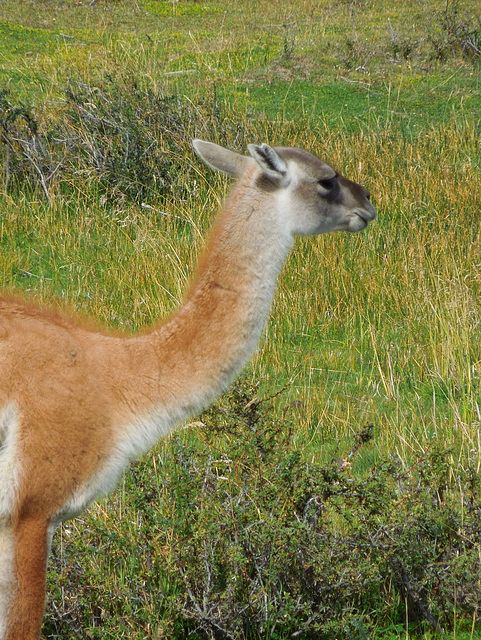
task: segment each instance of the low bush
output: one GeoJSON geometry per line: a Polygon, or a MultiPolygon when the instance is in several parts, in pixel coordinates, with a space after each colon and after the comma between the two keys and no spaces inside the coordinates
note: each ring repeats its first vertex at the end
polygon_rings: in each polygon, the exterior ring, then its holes
{"type": "Polygon", "coordinates": [[[469,13],[461,9],[459,0],[447,0],[444,10],[438,13],[435,20],[435,27],[431,32],[428,38],[432,48],[432,58],[442,62],[453,56],[461,55],[466,58],[476,60],[481,59],[481,16],[469,13]]]}
{"type": "Polygon", "coordinates": [[[456,614],[477,618],[481,602],[480,520],[479,479],[474,468],[453,471],[450,454],[437,442],[408,468],[395,458],[376,465],[360,478],[350,472],[350,464],[373,436],[371,424],[356,435],[353,449],[344,458],[324,466],[308,463],[291,447],[291,426],[272,420],[266,402],[260,402],[245,384],[240,384],[220,404],[203,416],[200,446],[180,436],[173,439],[170,455],[176,460],[175,473],[166,479],[170,500],[162,504],[160,529],[171,549],[170,576],[180,587],[163,602],[170,618],[186,621],[205,637],[238,639],[271,638],[362,639],[374,628],[405,622],[405,617],[438,630],[449,627],[456,614]]]}
{"type": "Polygon", "coordinates": [[[20,101],[16,104],[11,102],[7,91],[3,90],[0,93],[0,144],[0,158],[3,163],[4,185],[7,192],[13,190],[19,185],[40,185],[44,192],[48,197],[50,184],[56,172],[54,168],[55,162],[49,148],[44,145],[48,141],[39,132],[39,126],[37,118],[32,107],[20,101]]]}
{"type": "Polygon", "coordinates": [[[169,194],[182,197],[191,184],[185,170],[185,160],[192,139],[201,136],[235,146],[236,139],[243,138],[242,127],[224,116],[214,93],[205,103],[194,105],[185,97],[169,96],[142,86],[134,77],[118,78],[106,77],[100,82],[85,82],[78,78],[71,78],[65,90],[64,100],[58,103],[55,109],[41,110],[41,115],[30,105],[13,101],[6,91],[0,92],[0,160],[3,164],[5,190],[11,192],[34,189],[49,198],[60,189],[68,189],[77,184],[110,200],[136,202],[169,194]]]}

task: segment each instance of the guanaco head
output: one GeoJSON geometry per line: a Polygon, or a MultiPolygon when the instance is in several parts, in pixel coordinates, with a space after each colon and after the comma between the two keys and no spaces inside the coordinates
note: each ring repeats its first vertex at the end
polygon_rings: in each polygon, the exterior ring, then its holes
{"type": "Polygon", "coordinates": [[[211,143],[195,139],[192,144],[199,156],[211,167],[239,178],[245,171],[254,171],[252,179],[257,189],[275,199],[277,209],[287,222],[292,235],[311,235],[341,230],[356,232],[363,230],[376,217],[376,211],[370,201],[370,194],[364,187],[343,177],[332,168],[304,150],[292,148],[273,148],[265,144],[259,146],[251,144],[248,148],[251,157],[245,156],[211,143]]]}

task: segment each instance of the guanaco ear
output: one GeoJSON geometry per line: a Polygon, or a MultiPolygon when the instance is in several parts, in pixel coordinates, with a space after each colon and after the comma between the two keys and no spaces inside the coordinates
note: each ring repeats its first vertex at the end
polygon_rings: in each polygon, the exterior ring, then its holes
{"type": "Polygon", "coordinates": [[[204,141],[196,138],[192,143],[195,151],[204,162],[212,168],[234,176],[240,175],[244,170],[248,159],[244,156],[235,152],[222,147],[213,143],[204,141]]]}
{"type": "Polygon", "coordinates": [[[288,168],[285,162],[272,147],[266,144],[259,146],[251,144],[248,148],[250,154],[256,161],[263,172],[268,177],[278,183],[284,182],[288,181],[288,168]]]}

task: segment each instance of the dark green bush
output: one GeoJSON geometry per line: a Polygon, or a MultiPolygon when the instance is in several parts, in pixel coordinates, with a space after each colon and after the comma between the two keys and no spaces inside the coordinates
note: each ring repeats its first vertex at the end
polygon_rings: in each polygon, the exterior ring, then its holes
{"type": "Polygon", "coordinates": [[[54,159],[46,139],[39,132],[39,127],[37,118],[32,107],[20,101],[16,104],[11,102],[8,93],[4,90],[0,90],[0,157],[3,162],[3,167],[5,190],[9,191],[20,185],[27,185],[31,187],[39,185],[48,197],[51,182],[56,172],[54,159]]]}
{"type": "Polygon", "coordinates": [[[87,178],[94,178],[110,197],[124,197],[131,201],[140,202],[149,196],[185,190],[184,174],[179,171],[179,164],[195,129],[195,119],[197,115],[191,105],[178,97],[167,97],[148,89],[141,89],[135,80],[129,79],[120,82],[111,78],[107,78],[97,86],[71,79],[66,92],[66,102],[63,120],[63,138],[71,147],[68,165],[72,172],[81,172],[87,178]]]}
{"type": "Polygon", "coordinates": [[[429,36],[429,41],[432,47],[432,58],[443,62],[454,55],[461,55],[468,59],[477,60],[481,59],[481,15],[476,15],[462,10],[460,0],[447,0],[444,10],[436,14],[435,25],[429,36]]]}
{"type": "Polygon", "coordinates": [[[32,106],[14,102],[6,92],[0,92],[0,154],[6,190],[12,192],[36,189],[50,199],[57,188],[65,190],[86,182],[93,192],[110,199],[138,202],[166,194],[182,197],[193,186],[189,176],[189,163],[185,161],[191,152],[191,140],[197,136],[235,146],[237,141],[243,144],[243,127],[226,117],[219,106],[215,92],[204,103],[194,105],[182,96],[169,96],[140,85],[139,81],[132,77],[118,78],[106,77],[100,82],[85,82],[78,78],[71,78],[65,90],[65,99],[47,112],[45,105],[40,116],[32,106]]]}
{"type": "MultiPolygon", "coordinates": [[[[291,428],[283,422],[273,421],[265,404],[255,399],[247,386],[239,385],[225,400],[203,417],[202,447],[178,436],[172,443],[172,455],[176,460],[176,473],[168,479],[172,501],[161,505],[165,535],[172,548],[171,577],[181,583],[177,594],[168,600],[169,615],[189,621],[208,638],[286,638],[347,639],[364,638],[371,628],[404,622],[407,607],[410,621],[417,620],[438,630],[450,626],[455,611],[471,617],[479,612],[481,593],[480,535],[481,529],[478,477],[471,468],[453,475],[448,455],[434,443],[431,451],[406,470],[398,460],[389,460],[372,468],[363,478],[350,475],[348,460],[323,466],[308,463],[291,447],[291,428]]],[[[349,459],[371,438],[371,426],[358,435],[349,459]]]]}

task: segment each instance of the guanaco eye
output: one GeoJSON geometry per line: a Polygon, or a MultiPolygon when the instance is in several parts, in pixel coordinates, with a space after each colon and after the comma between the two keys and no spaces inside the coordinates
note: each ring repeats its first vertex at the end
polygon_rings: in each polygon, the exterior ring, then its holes
{"type": "Polygon", "coordinates": [[[333,178],[329,178],[319,179],[318,184],[328,191],[332,190],[336,184],[336,177],[331,177],[333,178]]]}

